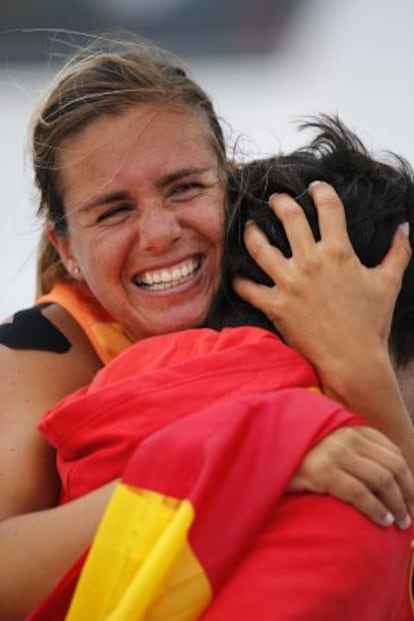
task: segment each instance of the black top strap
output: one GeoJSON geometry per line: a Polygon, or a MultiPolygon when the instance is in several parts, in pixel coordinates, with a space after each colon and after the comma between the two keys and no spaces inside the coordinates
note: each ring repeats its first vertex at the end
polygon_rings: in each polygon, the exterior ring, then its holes
{"type": "Polygon", "coordinates": [[[0,344],[13,349],[31,350],[48,351],[56,353],[65,353],[70,349],[71,344],[58,328],[48,319],[41,313],[42,309],[50,305],[47,303],[17,312],[13,317],[11,322],[5,323],[0,325],[0,344]]]}

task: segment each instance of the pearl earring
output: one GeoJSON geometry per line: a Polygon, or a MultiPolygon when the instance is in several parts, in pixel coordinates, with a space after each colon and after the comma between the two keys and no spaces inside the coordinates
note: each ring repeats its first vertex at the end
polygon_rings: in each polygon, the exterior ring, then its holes
{"type": "Polygon", "coordinates": [[[69,267],[69,271],[73,277],[73,278],[78,279],[81,277],[81,270],[78,265],[73,264],[69,267]]]}

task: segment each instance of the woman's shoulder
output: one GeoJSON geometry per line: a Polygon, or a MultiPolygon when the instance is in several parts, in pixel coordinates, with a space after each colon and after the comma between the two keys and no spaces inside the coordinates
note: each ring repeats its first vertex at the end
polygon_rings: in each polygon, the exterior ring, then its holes
{"type": "Polygon", "coordinates": [[[52,304],[47,306],[36,307],[17,312],[0,326],[0,393],[2,397],[2,406],[0,410],[0,470],[5,474],[0,479],[0,520],[6,517],[40,509],[51,506],[56,502],[58,487],[54,464],[55,459],[54,452],[37,430],[40,417],[61,399],[81,386],[88,383],[101,365],[87,338],[71,316],[62,307],[52,304]]]}
{"type": "Polygon", "coordinates": [[[25,397],[32,404],[39,399],[39,408],[44,409],[53,405],[56,401],[90,381],[101,365],[91,345],[77,322],[60,306],[53,304],[43,304],[19,311],[0,325],[0,363],[2,370],[0,381],[6,394],[13,400],[19,394],[25,397]]]}

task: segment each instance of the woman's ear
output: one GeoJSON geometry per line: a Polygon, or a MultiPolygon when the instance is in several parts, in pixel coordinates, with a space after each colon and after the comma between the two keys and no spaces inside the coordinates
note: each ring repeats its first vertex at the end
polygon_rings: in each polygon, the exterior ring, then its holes
{"type": "Polygon", "coordinates": [[[68,235],[64,234],[58,234],[54,223],[49,221],[46,226],[46,234],[49,241],[54,247],[58,253],[61,261],[70,276],[71,276],[76,280],[82,280],[82,276],[80,268],[77,261],[72,252],[68,235]]]}

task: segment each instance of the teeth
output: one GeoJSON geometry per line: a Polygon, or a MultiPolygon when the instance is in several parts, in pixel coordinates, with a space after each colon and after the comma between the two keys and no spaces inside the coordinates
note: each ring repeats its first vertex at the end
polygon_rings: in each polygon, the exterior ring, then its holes
{"type": "Polygon", "coordinates": [[[175,267],[171,270],[164,269],[160,271],[146,272],[140,276],[135,278],[135,283],[146,288],[151,288],[151,290],[160,290],[176,286],[189,279],[199,268],[200,264],[199,260],[193,258],[186,263],[179,267],[175,267]]]}

